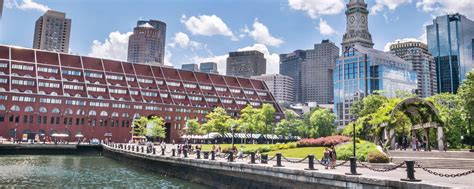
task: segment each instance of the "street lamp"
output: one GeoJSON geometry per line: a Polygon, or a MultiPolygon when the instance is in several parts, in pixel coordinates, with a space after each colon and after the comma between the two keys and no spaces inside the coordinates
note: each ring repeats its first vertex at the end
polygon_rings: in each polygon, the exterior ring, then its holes
{"type": "Polygon", "coordinates": [[[232,149],[234,149],[234,133],[236,124],[234,124],[236,123],[232,124],[231,128],[232,138],[232,149]]]}
{"type": "Polygon", "coordinates": [[[14,143],[17,142],[17,131],[18,123],[15,123],[14,136],[15,136],[14,139],[14,143]]]}
{"type": "Polygon", "coordinates": [[[474,152],[472,144],[472,140],[473,136],[472,135],[472,131],[471,126],[472,128],[472,118],[470,115],[469,120],[469,131],[470,145],[470,152],[474,152]]]}
{"type": "Polygon", "coordinates": [[[350,157],[350,173],[346,173],[346,175],[362,175],[359,173],[357,173],[356,168],[357,164],[356,149],[356,132],[355,123],[356,119],[354,118],[352,118],[353,132],[353,157],[350,157]]]}

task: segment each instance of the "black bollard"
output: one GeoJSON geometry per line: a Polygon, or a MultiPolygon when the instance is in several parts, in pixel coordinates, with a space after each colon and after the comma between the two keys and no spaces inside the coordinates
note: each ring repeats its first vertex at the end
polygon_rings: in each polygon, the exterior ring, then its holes
{"type": "Polygon", "coordinates": [[[173,157],[176,156],[176,149],[172,149],[172,155],[173,157]]]}
{"type": "Polygon", "coordinates": [[[255,152],[251,152],[250,154],[251,160],[249,163],[250,164],[255,164],[255,152]]]}
{"type": "Polygon", "coordinates": [[[165,149],[163,147],[161,150],[161,155],[163,155],[164,157],[165,153],[165,149]]]}
{"type": "Polygon", "coordinates": [[[215,151],[211,151],[211,160],[215,160],[215,151]]]}
{"type": "Polygon", "coordinates": [[[135,151],[135,146],[132,146],[132,151],[135,151]]]}
{"type": "Polygon", "coordinates": [[[420,179],[416,179],[414,174],[415,170],[414,168],[415,162],[416,161],[405,161],[406,166],[407,178],[403,179],[401,179],[401,181],[414,182],[418,182],[422,181],[420,179]]]}
{"type": "Polygon", "coordinates": [[[229,162],[233,162],[234,161],[233,152],[229,152],[228,161],[229,162]]]}
{"type": "Polygon", "coordinates": [[[200,154],[200,150],[197,150],[196,153],[197,158],[195,159],[201,159],[200,154]]]}
{"type": "Polygon", "coordinates": [[[181,154],[181,149],[178,149],[178,154],[181,154]]]}
{"type": "Polygon", "coordinates": [[[144,147],[142,145],[141,150],[142,154],[144,151],[144,147]]]}
{"type": "Polygon", "coordinates": [[[276,165],[272,166],[275,167],[284,167],[281,162],[282,154],[280,153],[276,153],[276,158],[277,160],[276,165]]]}
{"type": "Polygon", "coordinates": [[[156,153],[156,149],[157,148],[153,147],[153,155],[157,154],[156,153]]]}
{"type": "Polygon", "coordinates": [[[185,159],[186,158],[188,157],[187,149],[183,149],[183,153],[185,159]]]}
{"type": "Polygon", "coordinates": [[[304,170],[318,170],[314,168],[314,160],[315,158],[313,154],[309,154],[311,155],[308,155],[308,163],[309,161],[308,166],[309,167],[304,170]]]}
{"type": "Polygon", "coordinates": [[[358,174],[356,170],[357,164],[357,158],[355,157],[351,157],[349,158],[350,160],[350,173],[346,173],[346,175],[361,175],[359,172],[358,174]]]}
{"type": "Polygon", "coordinates": [[[206,151],[204,153],[203,151],[204,157],[204,159],[209,159],[209,153],[210,152],[206,151]]]}
{"type": "Polygon", "coordinates": [[[127,145],[128,150],[130,151],[130,145],[127,145]]]}
{"type": "Polygon", "coordinates": [[[268,154],[262,154],[261,157],[261,164],[267,164],[268,160],[268,154]]]}

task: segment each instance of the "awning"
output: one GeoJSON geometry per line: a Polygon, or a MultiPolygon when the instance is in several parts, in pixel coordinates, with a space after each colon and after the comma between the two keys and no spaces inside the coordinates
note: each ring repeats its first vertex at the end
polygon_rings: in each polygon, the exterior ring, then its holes
{"type": "Polygon", "coordinates": [[[61,134],[55,133],[50,136],[55,137],[69,137],[69,135],[67,134],[61,134]]]}
{"type": "Polygon", "coordinates": [[[144,136],[134,136],[131,138],[138,139],[146,139],[146,137],[144,136]]]}
{"type": "Polygon", "coordinates": [[[104,136],[107,137],[112,137],[112,133],[108,132],[109,133],[105,133],[104,136]]]}
{"type": "Polygon", "coordinates": [[[76,134],[75,137],[80,138],[84,137],[84,135],[80,134],[76,134]]]}

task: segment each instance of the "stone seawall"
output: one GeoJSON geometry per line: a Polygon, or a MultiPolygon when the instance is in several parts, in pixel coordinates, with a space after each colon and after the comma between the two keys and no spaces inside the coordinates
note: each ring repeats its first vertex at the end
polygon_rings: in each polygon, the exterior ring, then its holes
{"type": "Polygon", "coordinates": [[[98,155],[102,154],[102,145],[90,145],[86,144],[82,145],[68,144],[70,145],[64,144],[56,144],[58,145],[50,144],[0,144],[0,155],[98,155]]]}
{"type": "Polygon", "coordinates": [[[241,163],[233,163],[207,160],[164,156],[155,156],[133,152],[120,150],[115,148],[104,146],[103,154],[107,157],[154,172],[183,179],[217,188],[256,188],[260,189],[265,188],[296,188],[300,189],[313,188],[362,188],[366,189],[393,188],[445,188],[421,183],[413,183],[385,180],[336,174],[320,173],[322,172],[291,169],[241,163]]]}

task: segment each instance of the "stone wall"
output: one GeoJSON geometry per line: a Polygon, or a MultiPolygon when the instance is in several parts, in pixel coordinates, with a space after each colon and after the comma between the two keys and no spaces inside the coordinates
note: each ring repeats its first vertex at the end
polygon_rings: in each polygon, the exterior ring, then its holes
{"type": "Polygon", "coordinates": [[[64,145],[60,144],[56,145],[46,144],[0,144],[0,155],[102,155],[102,146],[98,145],[64,145]]]}

